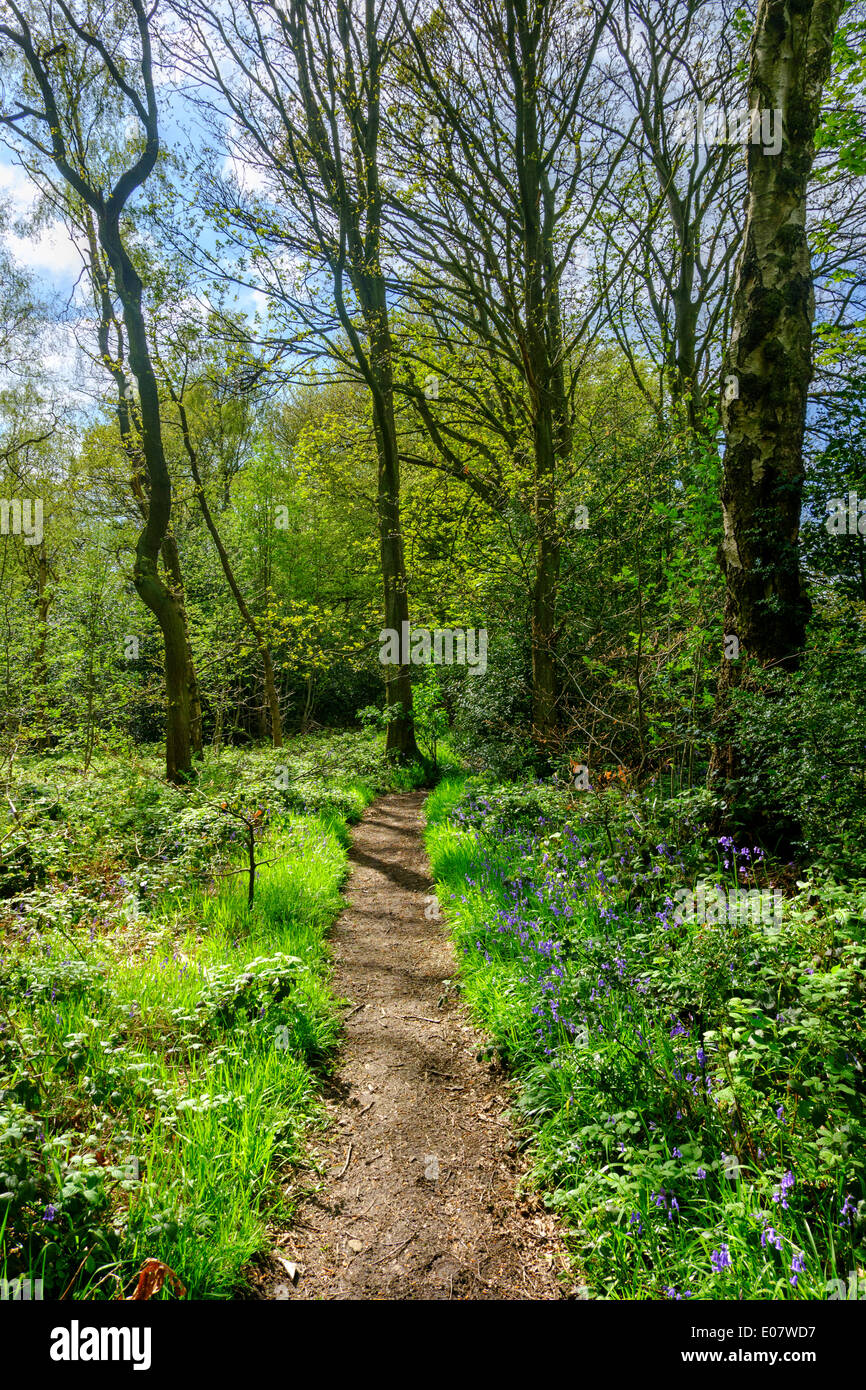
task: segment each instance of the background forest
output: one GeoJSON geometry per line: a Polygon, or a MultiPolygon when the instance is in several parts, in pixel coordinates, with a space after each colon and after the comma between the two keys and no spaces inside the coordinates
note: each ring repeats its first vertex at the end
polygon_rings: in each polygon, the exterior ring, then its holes
{"type": "Polygon", "coordinates": [[[166,1270],[163,1296],[232,1297],[275,1214],[292,1217],[291,1182],[340,1033],[323,934],[339,910],[349,825],[379,791],[429,785],[427,846],[468,1003],[490,1038],[489,1059],[516,1075],[539,1186],[569,1228],[575,1262],[595,1298],[824,1298],[864,1276],[864,1002],[866,954],[866,7],[856,3],[704,0],[235,0],[0,0],[0,302],[0,764],[0,1221],[5,1275],[43,1278],[47,1297],[117,1297],[151,1258],[166,1270]],[[480,663],[434,661],[420,631],[486,634],[480,663]],[[410,642],[395,662],[382,643],[406,630],[410,642]]]}

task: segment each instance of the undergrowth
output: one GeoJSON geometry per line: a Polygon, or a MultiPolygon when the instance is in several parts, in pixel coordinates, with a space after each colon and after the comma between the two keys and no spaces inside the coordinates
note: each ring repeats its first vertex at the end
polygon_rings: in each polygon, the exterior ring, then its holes
{"type": "Polygon", "coordinates": [[[292,1218],[287,1182],[303,1154],[304,1133],[320,1114],[316,1090],[338,1040],[339,1016],[330,988],[325,933],[340,909],[349,827],[376,793],[392,785],[414,786],[422,771],[386,767],[369,737],[346,734],[295,742],[289,749],[234,752],[203,762],[195,787],[180,790],[163,784],[158,752],[127,762],[104,756],[85,777],[70,758],[28,757],[12,770],[0,894],[0,1277],[42,1279],[45,1298],[116,1298],[128,1293],[146,1258],[166,1263],[192,1298],[227,1298],[244,1286],[244,1266],[267,1243],[266,1222],[292,1218]],[[257,865],[253,907],[248,907],[248,852],[244,816],[252,827],[257,865]]]}
{"type": "Polygon", "coordinates": [[[866,881],[792,880],[789,866],[768,866],[759,847],[710,838],[702,796],[656,799],[610,791],[577,795],[551,785],[452,779],[440,784],[427,802],[427,842],[441,901],[462,958],[461,986],[476,1017],[520,1082],[521,1109],[535,1130],[535,1179],[570,1226],[576,1258],[595,1298],[823,1299],[863,1285],[866,1233],[866,1121],[863,1092],[866,881]],[[760,920],[731,909],[744,892],[773,888],[782,897],[779,919],[760,920]],[[691,916],[678,910],[684,891],[699,886],[707,910],[691,916]]]}

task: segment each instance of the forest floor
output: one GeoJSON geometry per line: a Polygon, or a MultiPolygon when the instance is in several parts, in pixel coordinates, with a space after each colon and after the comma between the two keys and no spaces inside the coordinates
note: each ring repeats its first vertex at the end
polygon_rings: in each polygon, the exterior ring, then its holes
{"type": "Polygon", "coordinates": [[[569,1263],[555,1222],[537,1199],[516,1191],[523,1168],[518,1136],[509,1119],[510,1089],[502,1070],[480,1059],[487,1041],[470,1022],[453,984],[457,971],[456,954],[439,917],[422,838],[422,791],[385,795],[369,807],[353,835],[346,909],[331,931],[335,994],[348,1000],[342,1056],[325,1092],[331,1123],[298,1179],[302,1192],[291,1228],[275,1237],[277,1252],[258,1266],[257,1295],[266,1299],[555,1299],[574,1295],[569,1263]]]}

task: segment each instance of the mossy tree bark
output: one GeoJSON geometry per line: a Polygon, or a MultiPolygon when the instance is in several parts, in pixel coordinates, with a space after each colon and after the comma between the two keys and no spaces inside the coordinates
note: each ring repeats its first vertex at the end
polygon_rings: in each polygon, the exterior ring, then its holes
{"type": "MultiPolygon", "coordinates": [[[[722,494],[723,536],[719,557],[726,583],[725,634],[738,640],[739,655],[756,668],[796,669],[804,646],[810,607],[800,570],[798,542],[804,478],[803,446],[808,388],[812,374],[811,340],[814,300],[810,255],[806,233],[806,204],[822,91],[829,74],[834,34],[843,6],[842,0],[760,0],[752,45],[749,85],[750,110],[782,111],[782,149],[774,155],[757,142],[748,146],[748,195],[743,240],[736,271],[731,335],[724,375],[735,378],[736,392],[727,393],[722,407],[725,447],[722,494]]],[[[715,748],[710,777],[733,777],[737,763],[731,739],[725,736],[715,748]]],[[[720,713],[724,714],[730,687],[738,681],[741,667],[723,658],[719,684],[720,713]]]]}

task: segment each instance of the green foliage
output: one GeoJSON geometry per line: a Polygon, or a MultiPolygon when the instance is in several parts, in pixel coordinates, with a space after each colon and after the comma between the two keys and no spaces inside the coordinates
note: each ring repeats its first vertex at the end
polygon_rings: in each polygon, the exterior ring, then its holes
{"type": "Polygon", "coordinates": [[[771,886],[778,871],[754,848],[707,838],[700,818],[713,808],[692,797],[661,801],[608,791],[595,798],[470,782],[463,792],[453,779],[434,791],[428,803],[428,842],[439,894],[462,957],[461,982],[470,1007],[521,1084],[519,1107],[536,1129],[535,1176],[554,1208],[571,1222],[575,1253],[595,1296],[618,1298],[827,1298],[827,1280],[843,1278],[866,1257],[866,1121],[862,1075],[866,1051],[866,879],[843,885],[817,878],[784,896],[781,921],[757,922],[729,912],[719,920],[677,920],[674,893],[701,880],[733,890],[771,886]]]}
{"type": "Polygon", "coordinates": [[[526,640],[514,632],[516,613],[507,605],[494,629],[497,636],[489,647],[486,673],[452,682],[455,688],[448,691],[454,711],[452,740],[455,749],[471,768],[505,776],[520,775],[536,762],[537,752],[531,736],[531,686],[528,678],[530,657],[526,640]]]}
{"type": "Polygon", "coordinates": [[[413,716],[418,744],[428,757],[435,771],[438,765],[439,746],[449,731],[448,713],[443,700],[442,691],[435,671],[431,669],[424,673],[424,677],[413,685],[413,716]]]}
{"type": "Polygon", "coordinates": [[[389,787],[389,769],[363,734],[338,740],[308,739],[285,749],[205,762],[194,793],[162,784],[158,755],[131,764],[99,756],[89,779],[61,758],[29,758],[14,793],[23,844],[30,845],[45,886],[14,883],[7,874],[0,983],[0,1274],[44,1279],[46,1296],[117,1297],[149,1257],[165,1260],[194,1297],[227,1297],[243,1283],[245,1262],[265,1243],[265,1213],[286,1208],[282,1187],[303,1153],[304,1133],[318,1119],[318,1073],[330,1063],[339,1032],[323,935],[342,905],[347,818],[356,819],[374,792],[389,787]],[[254,906],[247,907],[243,847],[220,806],[265,807],[254,906]]]}
{"type": "Polygon", "coordinates": [[[810,653],[802,669],[791,677],[770,676],[760,694],[745,688],[736,693],[735,706],[738,712],[737,740],[743,755],[743,769],[738,781],[738,811],[754,820],[763,815],[769,823],[767,835],[789,831],[799,862],[866,876],[866,652],[850,649],[850,638],[844,629],[826,634],[827,650],[810,653]]]}

